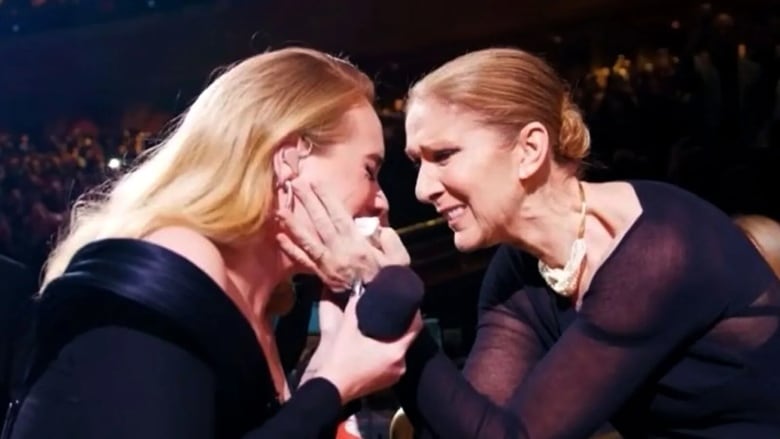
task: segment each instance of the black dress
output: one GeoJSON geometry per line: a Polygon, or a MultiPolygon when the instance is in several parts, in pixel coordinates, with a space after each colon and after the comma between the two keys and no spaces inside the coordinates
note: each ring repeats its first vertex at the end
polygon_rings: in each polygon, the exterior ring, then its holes
{"type": "Polygon", "coordinates": [[[749,241],[722,212],[685,191],[660,183],[632,182],[644,211],[594,276],[579,311],[547,288],[537,269],[537,259],[505,245],[498,250],[486,274],[480,298],[477,337],[462,374],[441,352],[426,334],[417,339],[407,355],[407,372],[397,387],[404,408],[420,432],[447,439],[472,438],[586,438],[608,420],[627,438],[672,437],[739,439],[780,439],[780,282],[749,241]]]}
{"type": "Polygon", "coordinates": [[[33,297],[36,291],[37,283],[34,274],[20,263],[0,255],[0,424],[5,414],[5,410],[8,405],[11,388],[18,386],[29,351],[34,304],[33,297]]]}
{"type": "Polygon", "coordinates": [[[341,403],[337,389],[325,379],[313,379],[297,390],[288,402],[279,407],[267,364],[252,329],[231,301],[210,277],[182,256],[149,242],[127,239],[106,239],[88,244],[75,255],[65,273],[48,286],[39,307],[36,361],[30,372],[31,389],[20,405],[11,437],[15,439],[37,438],[159,438],[218,439],[243,438],[312,438],[330,435],[341,413],[341,403]]]}

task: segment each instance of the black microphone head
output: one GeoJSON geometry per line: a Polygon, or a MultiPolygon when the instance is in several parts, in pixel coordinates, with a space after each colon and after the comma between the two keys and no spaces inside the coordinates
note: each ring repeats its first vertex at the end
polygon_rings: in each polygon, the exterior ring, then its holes
{"type": "Polygon", "coordinates": [[[410,268],[402,266],[388,266],[381,269],[375,278],[365,286],[365,292],[360,298],[356,306],[356,311],[358,322],[358,327],[364,335],[379,340],[394,340],[399,338],[406,332],[421,304],[424,294],[424,283],[410,268]]]}

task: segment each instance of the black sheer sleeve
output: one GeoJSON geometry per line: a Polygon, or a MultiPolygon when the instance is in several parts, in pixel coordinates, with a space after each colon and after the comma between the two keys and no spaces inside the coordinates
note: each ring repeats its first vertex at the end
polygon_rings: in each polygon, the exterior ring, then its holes
{"type": "Polygon", "coordinates": [[[505,404],[543,353],[543,348],[535,328],[536,317],[530,301],[523,295],[516,294],[525,286],[522,278],[523,262],[520,251],[508,246],[500,246],[496,252],[486,272],[479,296],[477,337],[463,370],[464,380],[456,368],[425,331],[413,344],[408,355],[408,371],[396,388],[402,401],[406,413],[418,426],[427,425],[427,420],[444,419],[454,414],[451,409],[469,403],[459,399],[472,397],[451,387],[452,392],[442,396],[448,402],[437,407],[418,406],[417,401],[421,401],[420,393],[431,390],[427,385],[438,381],[441,374],[450,376],[454,381],[445,380],[437,385],[447,386],[454,382],[461,386],[469,386],[486,403],[501,406],[505,404]],[[425,408],[433,409],[436,413],[428,412],[425,408]]]}
{"type": "MultiPolygon", "coordinates": [[[[68,343],[32,388],[19,414],[13,438],[52,438],[61,437],[133,439],[178,438],[215,439],[215,380],[209,366],[176,345],[145,333],[121,327],[106,327],[89,331],[68,343]]],[[[334,386],[322,379],[315,379],[298,390],[276,415],[258,428],[246,434],[243,438],[315,438],[335,421],[340,411],[340,397],[334,386]]]]}
{"type": "Polygon", "coordinates": [[[616,249],[597,274],[577,316],[550,350],[541,359],[542,349],[534,330],[539,328],[532,309],[524,305],[528,300],[521,290],[507,300],[496,299],[482,314],[477,342],[470,355],[470,375],[475,376],[486,370],[485,377],[472,378],[472,384],[445,358],[424,335],[419,338],[407,358],[407,374],[399,385],[399,397],[413,422],[439,438],[584,438],[605,423],[670,355],[707,330],[725,312],[727,302],[718,285],[723,282],[718,270],[725,269],[723,254],[711,246],[719,232],[688,224],[681,218],[675,222],[662,221],[636,226],[623,240],[630,241],[616,249]]]}
{"type": "Polygon", "coordinates": [[[523,263],[520,251],[507,246],[501,246],[497,251],[487,270],[479,296],[477,333],[474,345],[464,367],[463,374],[478,392],[488,397],[492,402],[501,405],[506,402],[527,373],[540,358],[543,352],[538,335],[532,328],[536,327],[530,319],[536,318],[529,300],[512,301],[513,294],[523,288],[522,272],[523,263]],[[509,357],[513,367],[506,367],[509,357]]]}

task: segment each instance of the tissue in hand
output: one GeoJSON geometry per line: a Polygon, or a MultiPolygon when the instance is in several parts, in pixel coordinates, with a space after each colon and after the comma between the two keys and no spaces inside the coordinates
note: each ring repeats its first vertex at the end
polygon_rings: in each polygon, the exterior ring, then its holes
{"type": "Polygon", "coordinates": [[[354,220],[360,234],[365,237],[371,239],[378,239],[379,235],[380,225],[380,221],[378,217],[359,217],[354,220]]]}

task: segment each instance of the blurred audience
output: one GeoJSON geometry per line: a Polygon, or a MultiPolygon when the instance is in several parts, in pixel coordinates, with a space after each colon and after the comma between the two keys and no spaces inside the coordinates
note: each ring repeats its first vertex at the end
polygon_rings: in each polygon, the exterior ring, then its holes
{"type": "Polygon", "coordinates": [[[51,238],[66,218],[68,207],[75,198],[87,189],[103,182],[115,172],[130,164],[146,145],[147,133],[126,131],[116,140],[100,136],[97,131],[88,132],[75,128],[63,135],[51,135],[34,139],[26,133],[14,135],[0,131],[0,253],[25,262],[32,267],[39,267],[49,246],[51,238]]]}

